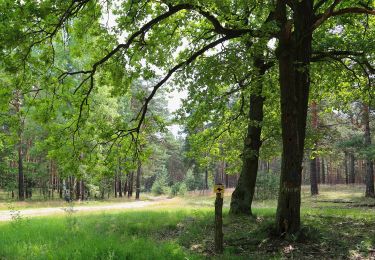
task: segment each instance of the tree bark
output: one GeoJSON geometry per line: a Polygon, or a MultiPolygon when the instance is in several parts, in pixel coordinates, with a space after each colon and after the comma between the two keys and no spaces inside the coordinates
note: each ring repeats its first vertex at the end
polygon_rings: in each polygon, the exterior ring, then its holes
{"type": "Polygon", "coordinates": [[[243,163],[241,173],[231,199],[230,210],[230,214],[247,214],[252,215],[251,205],[253,200],[255,189],[256,180],[258,168],[259,152],[261,145],[261,124],[263,120],[263,112],[264,98],[262,95],[263,85],[261,77],[266,73],[267,67],[262,59],[255,59],[254,64],[258,71],[257,81],[256,79],[255,87],[250,96],[249,123],[248,121],[247,134],[244,143],[244,148],[242,158],[243,163]]]}
{"type": "Polygon", "coordinates": [[[316,158],[312,158],[314,159],[310,159],[310,177],[311,195],[313,195],[311,196],[318,195],[318,191],[317,174],[317,162],[316,158]]]}
{"type": "MultiPolygon", "coordinates": [[[[315,154],[313,153],[316,151],[317,147],[317,143],[315,141],[314,146],[312,152],[313,152],[312,157],[314,158],[310,159],[310,176],[311,194],[312,196],[317,195],[318,195],[318,177],[317,179],[318,171],[317,167],[318,165],[318,161],[315,154]]],[[[311,104],[312,123],[312,127],[316,132],[318,129],[318,124],[317,105],[315,101],[314,100],[311,104]]]]}
{"type": "Polygon", "coordinates": [[[279,68],[279,77],[281,92],[281,104],[282,138],[283,146],[280,184],[276,220],[276,229],[279,234],[283,234],[287,233],[294,234],[300,230],[301,181],[302,163],[303,156],[308,100],[310,81],[309,70],[311,55],[313,15],[313,8],[311,0],[303,0],[299,1],[293,1],[293,25],[288,18],[287,11],[287,1],[277,1],[276,15],[281,31],[279,38],[278,54],[279,68]]]}
{"type": "MultiPolygon", "coordinates": [[[[365,197],[375,197],[374,184],[374,179],[373,164],[372,159],[367,156],[365,161],[366,169],[365,181],[366,187],[365,197]]],[[[363,105],[363,111],[364,131],[364,143],[365,147],[369,147],[371,144],[371,134],[370,125],[369,110],[369,106],[364,104],[363,105]]]]}

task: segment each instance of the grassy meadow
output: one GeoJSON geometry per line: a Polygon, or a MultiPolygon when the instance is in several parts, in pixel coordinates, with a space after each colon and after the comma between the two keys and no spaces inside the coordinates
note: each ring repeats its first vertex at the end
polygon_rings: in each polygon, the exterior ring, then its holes
{"type": "Polygon", "coordinates": [[[375,258],[375,200],[363,199],[363,187],[329,186],[321,186],[320,195],[313,198],[309,196],[308,187],[304,187],[302,201],[303,229],[299,235],[283,239],[274,235],[272,223],[275,217],[276,201],[255,201],[254,206],[255,217],[238,216],[229,216],[228,212],[230,195],[226,194],[224,206],[224,244],[225,250],[223,255],[215,255],[213,248],[213,205],[214,197],[210,195],[199,195],[195,194],[161,201],[149,209],[137,209],[74,213],[74,207],[68,207],[63,215],[29,218],[16,213],[11,221],[0,222],[0,259],[205,259],[371,259],[375,258]]]}

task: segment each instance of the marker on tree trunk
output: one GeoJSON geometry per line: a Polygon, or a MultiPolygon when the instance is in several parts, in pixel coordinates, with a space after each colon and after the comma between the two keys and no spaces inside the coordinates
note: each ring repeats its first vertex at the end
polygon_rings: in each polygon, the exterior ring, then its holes
{"type": "Polygon", "coordinates": [[[223,241],[222,220],[222,211],[223,203],[224,191],[224,187],[225,186],[220,183],[219,183],[214,186],[214,192],[216,193],[215,208],[215,250],[218,254],[223,252],[223,241]]]}

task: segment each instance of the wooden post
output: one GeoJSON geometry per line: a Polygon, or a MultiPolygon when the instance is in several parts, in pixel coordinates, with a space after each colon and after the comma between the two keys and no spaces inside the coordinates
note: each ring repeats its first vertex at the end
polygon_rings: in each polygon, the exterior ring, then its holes
{"type": "Polygon", "coordinates": [[[215,249],[216,253],[220,253],[220,255],[223,251],[223,237],[222,222],[223,224],[222,217],[223,198],[224,192],[224,186],[221,184],[216,184],[214,190],[216,194],[215,207],[215,249]]]}

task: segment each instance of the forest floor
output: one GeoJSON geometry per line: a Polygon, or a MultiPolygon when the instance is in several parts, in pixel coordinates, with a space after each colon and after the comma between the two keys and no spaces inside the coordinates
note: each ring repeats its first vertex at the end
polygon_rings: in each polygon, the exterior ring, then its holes
{"type": "Polygon", "coordinates": [[[11,221],[0,222],[0,259],[208,259],[357,259],[375,259],[375,199],[363,199],[363,186],[320,186],[320,195],[313,197],[309,196],[308,187],[303,187],[301,215],[304,227],[299,235],[287,237],[274,236],[273,227],[276,208],[276,200],[254,202],[254,212],[257,217],[235,216],[228,216],[229,194],[224,198],[224,255],[215,255],[213,248],[213,205],[214,197],[210,195],[189,194],[188,196],[154,202],[145,208],[114,209],[105,211],[76,212],[74,206],[66,209],[63,214],[30,218],[19,213],[14,215],[11,221]]]}

